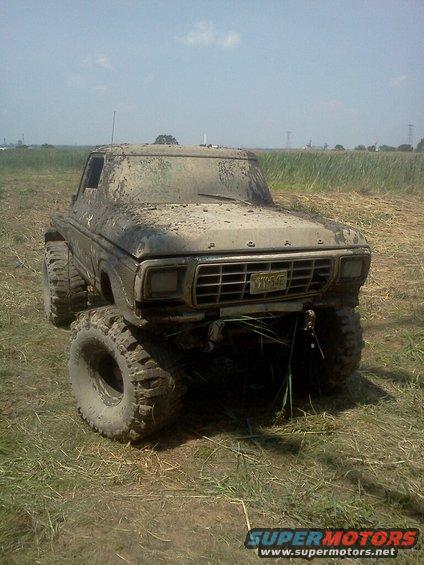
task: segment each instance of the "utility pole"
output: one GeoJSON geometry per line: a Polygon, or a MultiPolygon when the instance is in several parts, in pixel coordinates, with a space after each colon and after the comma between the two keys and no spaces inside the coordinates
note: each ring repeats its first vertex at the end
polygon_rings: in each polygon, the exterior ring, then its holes
{"type": "Polygon", "coordinates": [[[290,131],[286,131],[286,149],[290,149],[291,147],[291,136],[292,132],[290,131]]]}
{"type": "Polygon", "coordinates": [[[410,123],[408,125],[408,129],[407,144],[411,145],[412,148],[413,146],[413,131],[414,125],[410,123]]]}
{"type": "Polygon", "coordinates": [[[25,140],[24,133],[22,133],[22,144],[24,145],[25,144],[25,140]]]}
{"type": "Polygon", "coordinates": [[[116,110],[114,110],[113,113],[112,129],[111,138],[111,144],[113,144],[114,140],[115,124],[116,110]]]}

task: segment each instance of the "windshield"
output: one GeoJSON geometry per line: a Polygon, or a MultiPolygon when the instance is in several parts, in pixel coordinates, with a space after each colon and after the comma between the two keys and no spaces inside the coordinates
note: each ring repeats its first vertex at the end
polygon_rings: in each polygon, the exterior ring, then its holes
{"type": "Polygon", "coordinates": [[[182,156],[116,156],[109,160],[110,170],[108,184],[111,195],[120,200],[143,203],[183,203],[234,200],[262,204],[270,204],[272,200],[267,186],[257,162],[252,159],[242,159],[182,156]]]}

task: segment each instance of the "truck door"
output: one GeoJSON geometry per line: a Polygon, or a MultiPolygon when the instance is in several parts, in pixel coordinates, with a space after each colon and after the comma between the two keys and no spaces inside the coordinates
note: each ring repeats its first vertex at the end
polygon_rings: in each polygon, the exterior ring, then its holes
{"type": "Polygon", "coordinates": [[[102,175],[105,159],[105,154],[91,154],[86,165],[72,210],[74,233],[70,240],[72,242],[71,249],[75,259],[79,267],[94,285],[96,281],[96,266],[98,263],[98,254],[100,250],[97,241],[97,226],[102,205],[101,201],[102,183],[102,175]]]}

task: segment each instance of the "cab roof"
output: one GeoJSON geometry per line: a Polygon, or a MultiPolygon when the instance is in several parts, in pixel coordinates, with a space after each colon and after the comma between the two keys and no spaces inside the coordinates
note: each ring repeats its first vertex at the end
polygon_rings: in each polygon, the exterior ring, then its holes
{"type": "Polygon", "coordinates": [[[239,149],[225,148],[218,148],[199,146],[166,145],[162,144],[115,144],[111,145],[104,145],[95,147],[92,153],[105,153],[113,155],[128,156],[172,156],[222,158],[231,159],[252,159],[256,160],[256,156],[253,152],[239,149]]]}

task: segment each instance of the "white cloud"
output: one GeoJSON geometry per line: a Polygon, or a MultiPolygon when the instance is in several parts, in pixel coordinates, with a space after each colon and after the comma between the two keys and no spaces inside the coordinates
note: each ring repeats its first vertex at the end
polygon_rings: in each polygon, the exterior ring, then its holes
{"type": "Polygon", "coordinates": [[[227,48],[231,48],[236,46],[240,44],[241,40],[241,36],[237,32],[231,31],[230,30],[223,38],[219,40],[219,43],[222,47],[227,48]]]}
{"type": "Polygon", "coordinates": [[[105,54],[101,55],[95,59],[95,63],[99,66],[105,69],[111,69],[113,68],[109,60],[105,54]]]}
{"type": "Polygon", "coordinates": [[[193,29],[189,31],[183,39],[184,42],[189,45],[210,45],[214,43],[216,39],[216,34],[214,28],[210,22],[200,21],[195,24],[193,29]]]}
{"type": "Polygon", "coordinates": [[[108,91],[107,90],[107,86],[103,84],[96,84],[95,86],[94,84],[93,90],[100,93],[108,91]]]}
{"type": "Polygon", "coordinates": [[[241,38],[240,34],[234,31],[230,31],[223,35],[218,33],[212,23],[207,21],[197,21],[193,27],[182,39],[183,42],[188,45],[199,46],[209,46],[213,45],[222,47],[223,48],[232,48],[240,44],[241,38]]]}
{"type": "Polygon", "coordinates": [[[389,84],[393,87],[397,87],[401,85],[405,80],[406,82],[407,76],[405,75],[400,75],[391,79],[389,84]]]}
{"type": "Polygon", "coordinates": [[[100,67],[109,70],[114,69],[106,54],[100,54],[96,56],[92,55],[87,56],[82,62],[84,66],[89,67],[100,67]]]}

